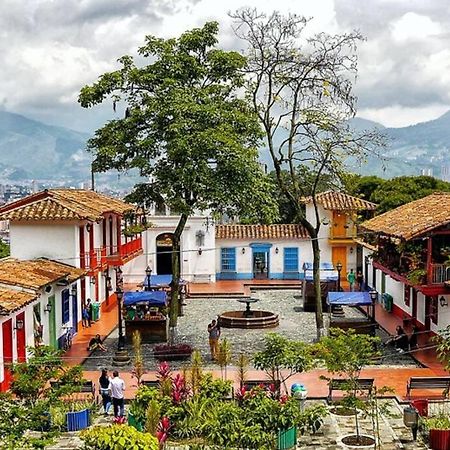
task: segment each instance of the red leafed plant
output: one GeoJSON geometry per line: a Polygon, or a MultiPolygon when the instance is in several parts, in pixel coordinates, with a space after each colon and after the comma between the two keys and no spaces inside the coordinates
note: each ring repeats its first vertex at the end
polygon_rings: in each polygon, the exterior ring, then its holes
{"type": "Polygon", "coordinates": [[[177,374],[174,379],[172,383],[172,399],[175,404],[178,404],[183,401],[188,397],[189,392],[187,388],[185,379],[181,374],[177,374]]]}
{"type": "Polygon", "coordinates": [[[162,449],[169,435],[169,432],[172,427],[172,426],[168,417],[163,417],[160,421],[156,432],[156,436],[159,442],[160,448],[162,449]]]}

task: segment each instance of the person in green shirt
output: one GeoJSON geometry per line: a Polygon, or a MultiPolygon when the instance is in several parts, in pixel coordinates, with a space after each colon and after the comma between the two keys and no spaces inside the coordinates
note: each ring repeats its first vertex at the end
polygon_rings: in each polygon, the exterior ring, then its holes
{"type": "Polygon", "coordinates": [[[354,269],[350,269],[350,271],[347,276],[347,280],[349,283],[350,287],[350,291],[354,292],[354,285],[356,280],[356,276],[353,270],[354,269]]]}

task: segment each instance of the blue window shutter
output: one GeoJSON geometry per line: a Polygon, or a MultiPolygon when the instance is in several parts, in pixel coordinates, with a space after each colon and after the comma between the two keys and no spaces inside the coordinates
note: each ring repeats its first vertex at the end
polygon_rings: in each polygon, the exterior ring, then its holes
{"type": "Polygon", "coordinates": [[[70,316],[70,302],[69,289],[65,289],[61,292],[62,304],[62,323],[64,324],[68,322],[69,322],[70,316]]]}
{"type": "Polygon", "coordinates": [[[236,249],[234,248],[222,248],[221,251],[221,269],[222,271],[226,271],[235,272],[236,270],[236,249]]]}
{"type": "Polygon", "coordinates": [[[298,254],[298,249],[297,247],[289,248],[285,247],[287,248],[284,248],[284,272],[298,272],[298,263],[299,259],[298,254]]]}

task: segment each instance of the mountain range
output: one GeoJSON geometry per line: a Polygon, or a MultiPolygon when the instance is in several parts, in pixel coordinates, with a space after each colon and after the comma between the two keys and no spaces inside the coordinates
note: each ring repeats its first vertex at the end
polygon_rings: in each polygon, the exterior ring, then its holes
{"type": "MultiPolygon", "coordinates": [[[[89,179],[91,156],[85,150],[89,134],[79,132],[62,127],[48,125],[21,115],[0,110],[0,183],[36,180],[50,180],[63,184],[78,183],[89,179]]],[[[380,160],[372,159],[360,167],[350,167],[353,171],[363,174],[372,174],[388,178],[401,175],[419,175],[422,169],[432,169],[433,175],[440,177],[441,167],[450,166],[450,111],[437,119],[401,128],[388,128],[376,122],[360,118],[352,119],[351,126],[358,131],[365,129],[378,128],[387,138],[387,146],[384,152],[385,160],[384,165],[380,160]]],[[[267,152],[261,149],[261,158],[265,163],[270,163],[267,152]]]]}

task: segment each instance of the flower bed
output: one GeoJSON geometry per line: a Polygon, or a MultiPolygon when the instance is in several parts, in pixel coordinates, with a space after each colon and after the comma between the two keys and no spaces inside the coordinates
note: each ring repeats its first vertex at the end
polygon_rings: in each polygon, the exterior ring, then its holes
{"type": "Polygon", "coordinates": [[[173,345],[165,344],[161,344],[154,347],[153,352],[155,358],[161,361],[168,361],[181,360],[186,359],[190,357],[192,353],[192,347],[187,344],[177,344],[173,345]]]}

